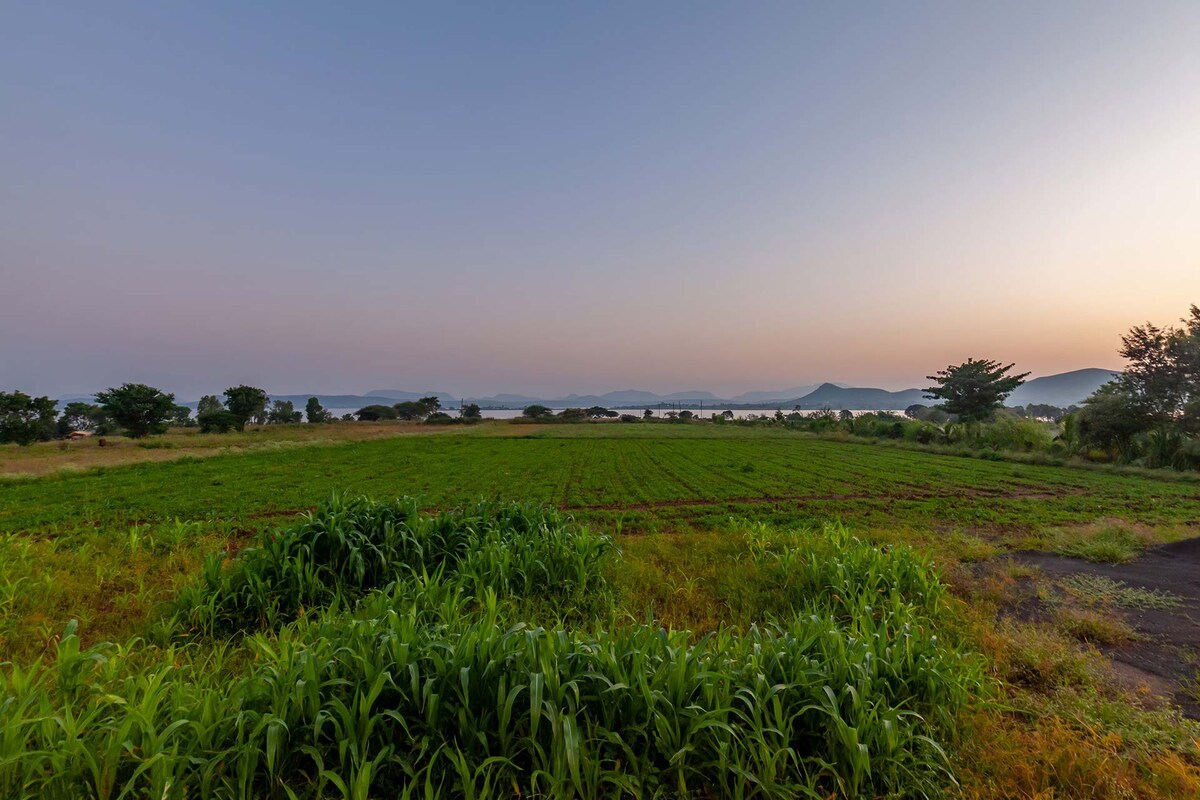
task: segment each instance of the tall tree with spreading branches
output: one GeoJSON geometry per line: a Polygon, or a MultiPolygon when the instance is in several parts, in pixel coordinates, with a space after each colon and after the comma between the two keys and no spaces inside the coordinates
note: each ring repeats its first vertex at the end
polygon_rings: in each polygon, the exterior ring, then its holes
{"type": "Polygon", "coordinates": [[[1005,365],[993,360],[977,360],[973,358],[962,364],[949,366],[926,378],[938,384],[925,390],[927,397],[945,401],[936,407],[967,422],[990,420],[997,409],[1001,407],[1005,398],[1019,386],[1023,384],[1028,372],[1017,375],[1008,375],[1014,364],[1005,365]]]}

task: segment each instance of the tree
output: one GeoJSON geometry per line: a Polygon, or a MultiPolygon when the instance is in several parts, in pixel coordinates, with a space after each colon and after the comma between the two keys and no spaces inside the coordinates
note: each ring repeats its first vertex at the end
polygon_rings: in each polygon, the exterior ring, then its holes
{"type": "Polygon", "coordinates": [[[191,409],[186,406],[180,405],[175,405],[171,412],[169,422],[173,425],[183,427],[188,427],[194,424],[191,415],[191,409]]]}
{"type": "Polygon", "coordinates": [[[598,406],[594,406],[585,410],[588,417],[593,419],[604,418],[615,418],[619,416],[618,412],[610,410],[604,407],[598,406]]]}
{"type": "Polygon", "coordinates": [[[1004,365],[992,360],[977,360],[973,358],[962,364],[938,371],[936,375],[926,377],[939,385],[924,390],[928,398],[945,400],[936,407],[965,421],[983,421],[991,418],[1009,394],[1022,384],[1029,373],[1017,375],[1008,375],[1014,364],[1004,365]]]}
{"type": "Polygon", "coordinates": [[[523,412],[523,416],[533,419],[540,419],[549,417],[553,415],[553,411],[549,407],[539,404],[532,404],[524,408],[523,412]]]}
{"type": "Polygon", "coordinates": [[[653,416],[653,411],[647,407],[643,412],[642,419],[651,419],[653,416]]]}
{"type": "Polygon", "coordinates": [[[1151,414],[1141,402],[1118,380],[1104,385],[1085,401],[1083,408],[1074,414],[1070,427],[1073,439],[1087,448],[1098,448],[1123,461],[1131,461],[1136,454],[1135,437],[1152,426],[1151,414]]]}
{"type": "Polygon", "coordinates": [[[392,405],[398,419],[409,421],[418,421],[425,418],[428,414],[422,404],[417,401],[403,401],[392,405]]]}
{"type": "Polygon", "coordinates": [[[57,403],[46,396],[34,397],[19,391],[8,393],[0,391],[0,443],[15,443],[22,446],[27,446],[38,440],[51,439],[55,431],[55,411],[57,403]]]}
{"type": "Polygon", "coordinates": [[[309,397],[306,403],[305,412],[308,423],[323,423],[331,421],[333,415],[324,409],[317,397],[309,397]]]}
{"type": "Polygon", "coordinates": [[[220,399],[214,395],[204,395],[199,401],[197,407],[197,417],[211,412],[224,410],[224,406],[220,399]]]}
{"type": "Polygon", "coordinates": [[[267,419],[268,423],[275,424],[293,424],[301,422],[302,418],[302,412],[295,411],[293,401],[275,400],[268,414],[267,419]]]}
{"type": "Polygon", "coordinates": [[[397,412],[393,407],[385,405],[376,404],[372,404],[359,409],[356,413],[359,421],[367,421],[390,420],[397,418],[397,412]]]}
{"type": "Polygon", "coordinates": [[[460,417],[465,420],[478,420],[482,419],[482,415],[480,406],[474,403],[470,403],[463,406],[460,411],[460,417]]]}
{"type": "Polygon", "coordinates": [[[239,385],[225,390],[226,404],[227,410],[232,413],[237,421],[237,431],[244,431],[246,423],[253,419],[264,419],[268,396],[264,390],[246,385],[239,385]]]}
{"type": "Polygon", "coordinates": [[[1117,381],[1133,403],[1141,407],[1152,423],[1171,423],[1181,416],[1189,405],[1200,397],[1200,308],[1192,304],[1189,317],[1182,320],[1183,327],[1160,328],[1149,323],[1132,328],[1127,335],[1122,336],[1122,347],[1119,352],[1129,363],[1117,381]]]}
{"type": "Polygon", "coordinates": [[[74,401],[67,404],[64,408],[58,422],[58,428],[60,435],[66,435],[75,431],[95,431],[101,416],[101,410],[99,406],[79,401],[74,401]]]}
{"type": "Polygon", "coordinates": [[[440,401],[436,396],[427,396],[414,401],[402,401],[393,405],[399,419],[413,421],[419,421],[427,418],[441,408],[440,401]]]}
{"type": "Polygon", "coordinates": [[[126,383],[119,387],[95,394],[98,405],[132,438],[140,438],[147,435],[161,433],[166,430],[168,420],[172,418],[175,407],[174,396],[147,385],[126,383]]]}

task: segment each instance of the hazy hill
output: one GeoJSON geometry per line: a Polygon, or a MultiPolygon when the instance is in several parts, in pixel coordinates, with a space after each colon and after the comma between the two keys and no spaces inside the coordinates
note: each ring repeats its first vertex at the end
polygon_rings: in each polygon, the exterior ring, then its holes
{"type": "Polygon", "coordinates": [[[391,389],[372,389],[365,396],[376,398],[388,398],[395,402],[400,401],[417,400],[429,396],[437,396],[443,406],[457,405],[459,401],[455,396],[445,392],[433,391],[415,392],[391,389]]]}
{"type": "Polygon", "coordinates": [[[908,406],[917,403],[931,404],[931,400],[925,400],[921,389],[909,389],[893,392],[876,388],[842,387],[832,383],[824,383],[808,394],[788,403],[793,406],[806,410],[813,410],[823,408],[861,410],[902,410],[908,406]]]}
{"type": "MultiPolygon", "coordinates": [[[[751,391],[729,398],[730,402],[741,404],[776,404],[805,396],[818,388],[821,384],[806,385],[777,390],[751,391]]],[[[831,382],[834,386],[846,388],[846,384],[831,382]]]]}
{"type": "Polygon", "coordinates": [[[1036,404],[1046,404],[1062,407],[1079,404],[1104,384],[1121,373],[1115,371],[1096,368],[1087,368],[1064,373],[1031,379],[1014,391],[1005,402],[1009,406],[1036,404]]]}

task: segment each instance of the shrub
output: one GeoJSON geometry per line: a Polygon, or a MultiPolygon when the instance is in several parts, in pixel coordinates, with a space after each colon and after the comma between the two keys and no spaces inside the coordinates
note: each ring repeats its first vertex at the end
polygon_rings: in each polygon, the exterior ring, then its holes
{"type": "Polygon", "coordinates": [[[206,412],[198,417],[199,429],[201,433],[226,433],[235,429],[240,422],[234,413],[223,409],[219,410],[206,412]]]}
{"type": "Polygon", "coordinates": [[[591,535],[557,512],[535,506],[482,504],[471,509],[423,517],[414,498],[381,501],[335,495],[292,527],[260,536],[254,547],[242,551],[227,570],[218,557],[207,560],[202,580],[182,595],[179,607],[202,630],[227,632],[281,624],[295,618],[302,610],[349,602],[405,578],[435,575],[441,580],[456,580],[474,595],[489,587],[505,596],[544,597],[591,602],[605,593],[598,566],[611,545],[607,538],[591,535]]]}
{"type": "Polygon", "coordinates": [[[360,409],[355,413],[359,421],[369,421],[390,420],[397,419],[397,412],[393,407],[379,404],[371,404],[360,409]]]}

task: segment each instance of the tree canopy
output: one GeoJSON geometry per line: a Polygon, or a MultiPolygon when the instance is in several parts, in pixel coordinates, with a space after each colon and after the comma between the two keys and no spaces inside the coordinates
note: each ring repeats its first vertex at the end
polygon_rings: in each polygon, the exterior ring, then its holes
{"type": "Polygon", "coordinates": [[[293,402],[289,400],[275,400],[268,414],[268,423],[275,424],[288,424],[301,423],[303,416],[302,412],[295,410],[293,402]]]}
{"type": "Polygon", "coordinates": [[[168,421],[174,417],[176,406],[173,395],[144,384],[133,384],[127,383],[117,388],[112,388],[94,395],[98,404],[131,438],[140,438],[147,435],[161,433],[166,430],[168,421]]]}
{"type": "Polygon", "coordinates": [[[360,421],[368,421],[389,420],[397,418],[397,412],[393,407],[380,404],[371,404],[360,409],[355,413],[360,421]]]}
{"type": "Polygon", "coordinates": [[[323,408],[318,398],[314,396],[307,399],[305,410],[305,415],[309,423],[320,423],[329,422],[332,418],[332,414],[323,408]]]}
{"type": "Polygon", "coordinates": [[[268,399],[267,393],[262,389],[245,385],[228,388],[225,392],[227,410],[232,413],[237,421],[237,430],[243,431],[247,423],[252,419],[265,418],[265,410],[268,399]]]}
{"type": "Polygon", "coordinates": [[[220,399],[214,395],[204,395],[199,401],[197,407],[197,418],[208,413],[224,410],[224,406],[220,399]]]}
{"type": "Polygon", "coordinates": [[[27,446],[38,440],[51,438],[55,430],[55,410],[57,403],[48,397],[32,397],[20,391],[0,392],[0,443],[15,443],[23,446],[27,446]]]}
{"type": "Polygon", "coordinates": [[[1120,353],[1129,363],[1117,381],[1135,405],[1155,423],[1171,422],[1184,415],[1200,400],[1200,308],[1192,304],[1188,318],[1184,318],[1182,327],[1160,328],[1149,323],[1132,328],[1123,338],[1120,353]]]}
{"type": "Polygon", "coordinates": [[[95,431],[101,424],[103,417],[101,408],[96,405],[80,401],[74,401],[66,404],[58,421],[58,430],[60,434],[65,436],[75,431],[95,431]]]}
{"type": "Polygon", "coordinates": [[[1007,396],[1024,382],[1028,372],[1017,375],[1008,375],[1014,364],[1005,365],[993,360],[978,360],[971,358],[965,363],[948,367],[927,378],[938,384],[925,390],[927,397],[944,400],[937,407],[963,421],[984,421],[991,418],[1007,396]]]}
{"type": "Polygon", "coordinates": [[[1150,323],[1132,328],[1122,339],[1120,354],[1129,362],[1121,375],[1092,395],[1070,421],[1069,431],[1076,444],[1088,449],[1102,450],[1122,461],[1142,460],[1147,466],[1174,466],[1181,469],[1194,467],[1200,460],[1200,443],[1195,439],[1200,433],[1200,308],[1193,304],[1180,326],[1159,327],[1150,323]]]}
{"type": "Polygon", "coordinates": [[[397,418],[404,420],[421,420],[425,419],[440,409],[440,400],[435,396],[427,396],[415,401],[402,401],[393,405],[397,418]]]}

